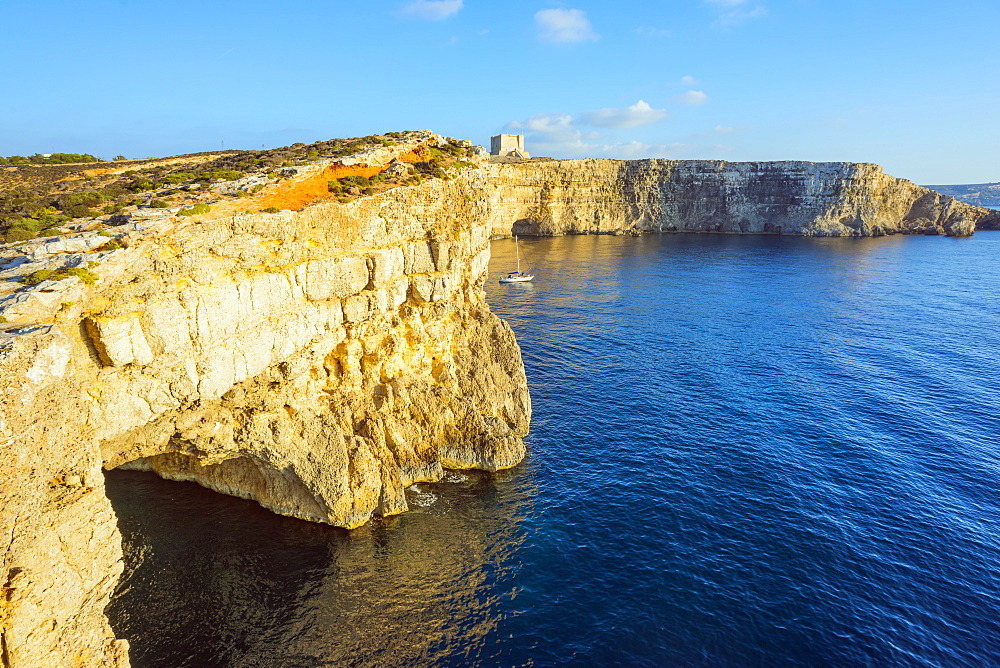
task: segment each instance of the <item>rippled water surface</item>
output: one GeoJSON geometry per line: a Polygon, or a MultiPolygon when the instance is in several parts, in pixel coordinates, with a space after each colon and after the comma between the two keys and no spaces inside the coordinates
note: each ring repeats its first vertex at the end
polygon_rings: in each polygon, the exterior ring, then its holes
{"type": "MultiPolygon", "coordinates": [[[[1000,232],[971,238],[819,239],[717,236],[577,237],[521,240],[537,278],[532,284],[486,286],[491,307],[512,324],[522,346],[535,408],[527,461],[502,475],[452,474],[446,482],[411,489],[413,512],[348,532],[272,515],[254,504],[134,472],[109,472],[109,490],[125,536],[129,571],[110,610],[116,632],[132,641],[134,666],[548,665],[971,666],[1000,665],[1000,232]]],[[[513,242],[494,241],[493,277],[513,266],[513,242]]]]}

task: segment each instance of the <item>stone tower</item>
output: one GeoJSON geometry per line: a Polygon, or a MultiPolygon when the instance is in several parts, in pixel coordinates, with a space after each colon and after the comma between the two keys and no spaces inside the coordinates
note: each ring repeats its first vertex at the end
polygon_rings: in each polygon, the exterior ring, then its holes
{"type": "Polygon", "coordinates": [[[529,158],[530,156],[524,149],[524,135],[505,134],[502,134],[491,137],[491,155],[524,158],[529,158]]]}

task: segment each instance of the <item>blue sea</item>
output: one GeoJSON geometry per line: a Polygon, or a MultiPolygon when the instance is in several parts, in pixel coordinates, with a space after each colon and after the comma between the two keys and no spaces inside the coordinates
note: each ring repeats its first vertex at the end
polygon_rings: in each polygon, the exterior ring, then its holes
{"type": "Polygon", "coordinates": [[[109,471],[108,487],[125,539],[128,571],[109,610],[116,634],[131,640],[133,666],[993,666],[1000,659],[1000,233],[979,233],[974,238],[898,237],[863,239],[689,235],[521,239],[520,249],[537,278],[530,284],[498,285],[496,276],[514,267],[514,241],[495,241],[487,301],[514,329],[522,348],[534,405],[528,458],[515,469],[497,474],[453,472],[442,483],[415,485],[408,493],[413,511],[350,532],[273,515],[255,504],[136,472],[109,471]]]}

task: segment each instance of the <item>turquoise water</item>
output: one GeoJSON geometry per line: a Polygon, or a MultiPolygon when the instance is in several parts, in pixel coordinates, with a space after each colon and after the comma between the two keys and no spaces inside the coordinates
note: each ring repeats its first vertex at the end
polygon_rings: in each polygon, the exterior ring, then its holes
{"type": "Polygon", "coordinates": [[[271,515],[254,504],[133,472],[109,472],[109,490],[126,539],[129,573],[109,611],[117,633],[132,640],[134,666],[534,665],[975,666],[1000,664],[1000,364],[1000,232],[967,238],[820,239],[691,235],[521,239],[537,279],[531,284],[498,285],[494,279],[513,264],[513,242],[495,241],[489,304],[514,327],[524,353],[535,411],[526,462],[496,476],[463,473],[411,491],[412,512],[348,532],[271,515]]]}

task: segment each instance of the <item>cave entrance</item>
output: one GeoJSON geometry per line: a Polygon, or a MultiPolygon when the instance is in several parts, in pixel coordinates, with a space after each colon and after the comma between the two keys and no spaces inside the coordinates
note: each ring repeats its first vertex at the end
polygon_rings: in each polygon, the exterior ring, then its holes
{"type": "Polygon", "coordinates": [[[263,632],[283,634],[295,626],[304,591],[308,591],[311,576],[328,568],[332,556],[348,538],[347,530],[277,515],[254,502],[213,491],[197,483],[169,480],[143,468],[146,462],[105,471],[106,493],[115,512],[122,537],[125,569],[106,612],[116,637],[128,639],[133,666],[248,665],[274,638],[263,632]]]}

